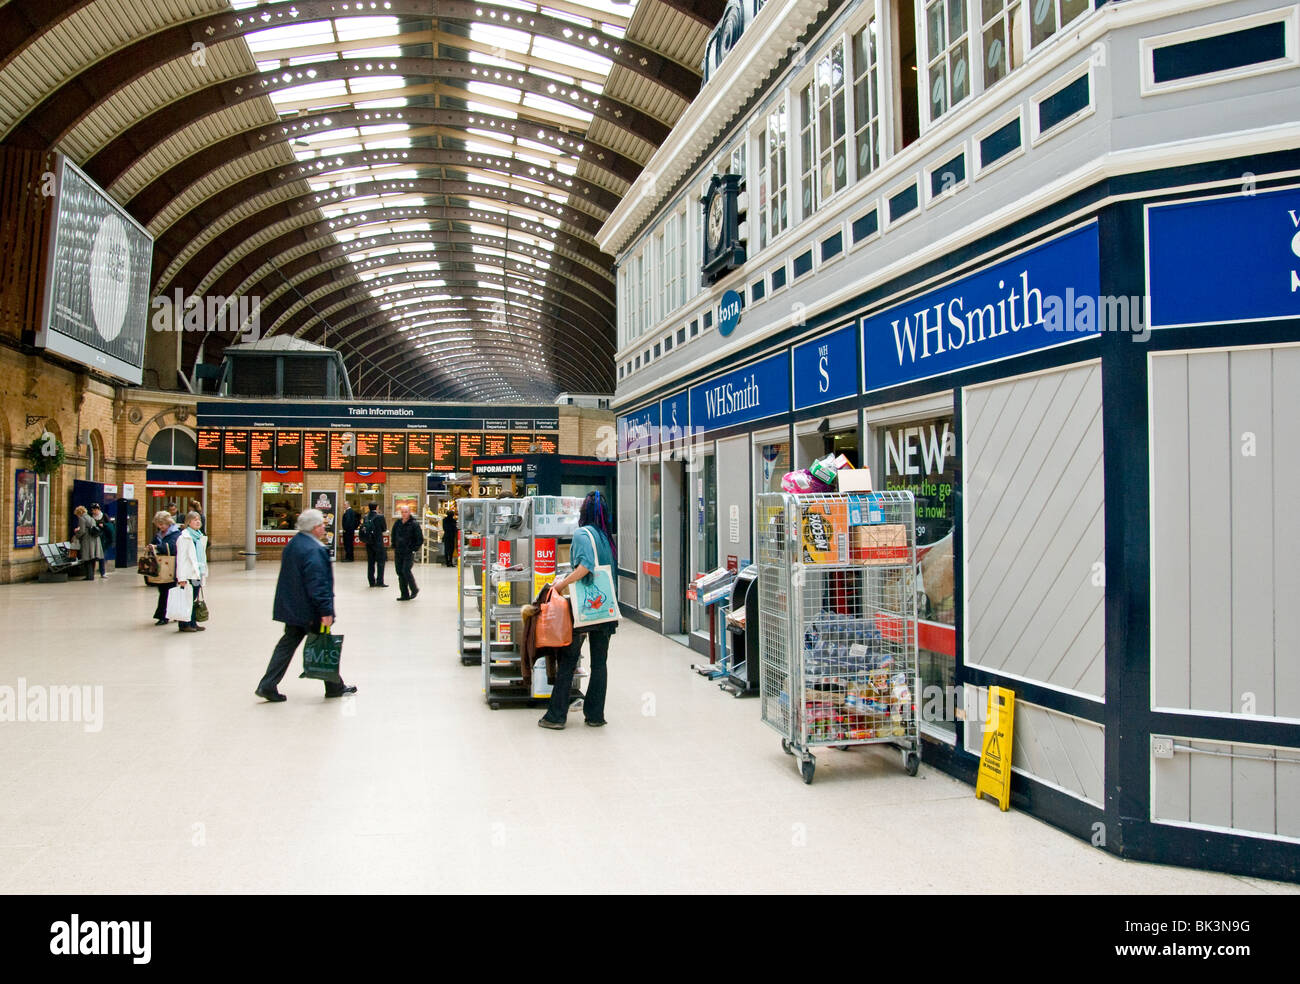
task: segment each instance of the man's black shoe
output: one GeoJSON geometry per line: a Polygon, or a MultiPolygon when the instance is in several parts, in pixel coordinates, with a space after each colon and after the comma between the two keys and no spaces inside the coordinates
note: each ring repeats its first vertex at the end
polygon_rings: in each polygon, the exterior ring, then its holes
{"type": "Polygon", "coordinates": [[[411,600],[412,596],[406,595],[399,595],[398,599],[395,599],[399,601],[404,601],[411,600]]]}
{"type": "Polygon", "coordinates": [[[343,688],[343,689],[336,692],[326,692],[325,697],[328,698],[335,698],[343,696],[355,694],[358,688],[354,685],[350,685],[343,688]]]}
{"type": "Polygon", "coordinates": [[[419,592],[419,588],[414,588],[409,596],[409,600],[413,600],[417,596],[419,592]]]}
{"type": "Polygon", "coordinates": [[[254,692],[257,696],[268,702],[282,702],[288,699],[286,696],[276,691],[268,692],[258,689],[254,692]]]}

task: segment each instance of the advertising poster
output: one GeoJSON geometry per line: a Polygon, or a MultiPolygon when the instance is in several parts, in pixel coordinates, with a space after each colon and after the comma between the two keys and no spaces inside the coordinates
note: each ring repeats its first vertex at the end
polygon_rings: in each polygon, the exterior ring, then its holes
{"type": "Polygon", "coordinates": [[[337,490],[315,490],[310,492],[309,498],[310,508],[319,509],[325,516],[325,532],[324,543],[331,559],[335,559],[336,539],[335,534],[336,530],[335,519],[337,508],[338,494],[337,490]]]}
{"type": "Polygon", "coordinates": [[[534,542],[535,555],[534,564],[534,583],[533,598],[537,596],[543,586],[551,583],[555,580],[556,570],[556,554],[557,544],[554,538],[537,537],[534,542]]]}
{"type": "Polygon", "coordinates": [[[36,547],[36,472],[26,469],[17,469],[15,473],[14,549],[27,549],[36,547]]]}

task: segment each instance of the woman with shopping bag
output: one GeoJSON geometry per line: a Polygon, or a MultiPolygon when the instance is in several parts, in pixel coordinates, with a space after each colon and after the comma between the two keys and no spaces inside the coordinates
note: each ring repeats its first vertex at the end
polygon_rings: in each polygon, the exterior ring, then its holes
{"type": "Polygon", "coordinates": [[[539,727],[554,730],[564,729],[567,717],[571,685],[580,657],[583,638],[588,638],[591,668],[583,705],[585,724],[590,727],[605,726],[604,710],[607,686],[607,659],[610,639],[617,625],[618,607],[612,573],[616,558],[613,536],[613,523],[607,502],[599,491],[592,491],[584,499],[579,518],[580,527],[573,537],[570,556],[571,572],[554,583],[554,591],[562,594],[573,585],[575,590],[569,591],[573,622],[572,639],[558,668],[547,713],[539,720],[539,727]]]}
{"type": "Polygon", "coordinates": [[[155,573],[146,575],[146,582],[157,587],[158,598],[153,617],[156,625],[164,625],[168,623],[167,611],[168,595],[171,589],[176,586],[175,567],[178,549],[177,543],[183,529],[174,520],[170,513],[164,510],[157,512],[152,519],[156,532],[149,545],[150,556],[156,561],[155,573]]]}
{"type": "MultiPolygon", "coordinates": [[[[207,538],[201,531],[203,517],[196,511],[189,511],[186,517],[186,524],[177,541],[177,553],[176,570],[177,590],[187,591],[190,604],[189,617],[178,627],[181,632],[204,631],[204,626],[198,625],[201,608],[206,605],[201,598],[202,588],[207,579],[208,569],[206,556],[207,538]]],[[[169,599],[169,613],[173,605],[169,599]]]]}

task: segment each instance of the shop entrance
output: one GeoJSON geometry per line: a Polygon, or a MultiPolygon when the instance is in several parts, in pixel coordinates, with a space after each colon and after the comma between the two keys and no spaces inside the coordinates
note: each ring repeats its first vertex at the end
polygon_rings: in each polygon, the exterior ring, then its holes
{"type": "Polygon", "coordinates": [[[844,454],[852,467],[858,467],[861,463],[859,431],[855,414],[847,414],[808,422],[797,427],[795,468],[807,468],[812,462],[829,454],[844,454]]]}
{"type": "Polygon", "coordinates": [[[688,513],[683,500],[687,492],[682,461],[664,461],[662,465],[663,501],[662,587],[663,621],[663,632],[686,644],[685,604],[684,600],[689,560],[683,528],[688,513]]]}

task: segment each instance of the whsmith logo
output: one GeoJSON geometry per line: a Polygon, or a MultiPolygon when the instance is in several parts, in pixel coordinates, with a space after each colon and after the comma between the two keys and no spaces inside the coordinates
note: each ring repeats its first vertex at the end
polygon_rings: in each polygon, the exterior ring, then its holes
{"type": "Polygon", "coordinates": [[[706,409],[710,420],[754,408],[760,405],[760,390],[755,376],[751,374],[744,385],[737,387],[734,383],[726,382],[705,390],[706,409]]]}
{"type": "MultiPolygon", "coordinates": [[[[1020,274],[1020,291],[1014,285],[1008,294],[994,302],[966,310],[966,298],[959,296],[917,311],[910,317],[891,321],[900,366],[906,361],[914,365],[917,360],[959,349],[968,344],[975,344],[1032,326],[1045,324],[1042,291],[1030,287],[1028,270],[1020,274]],[[1031,312],[1031,296],[1035,302],[1031,312]]],[[[999,279],[998,288],[1004,291],[1006,282],[999,279]]]]}
{"type": "Polygon", "coordinates": [[[151,921],[81,921],[78,913],[73,913],[68,921],[57,921],[51,924],[50,953],[57,956],[131,956],[135,965],[149,964],[151,958],[151,921]]]}

